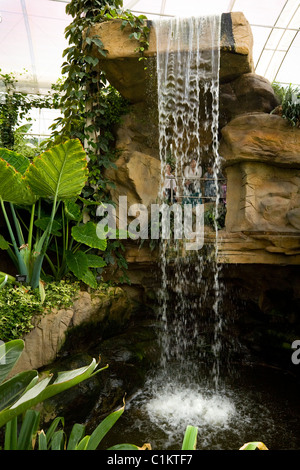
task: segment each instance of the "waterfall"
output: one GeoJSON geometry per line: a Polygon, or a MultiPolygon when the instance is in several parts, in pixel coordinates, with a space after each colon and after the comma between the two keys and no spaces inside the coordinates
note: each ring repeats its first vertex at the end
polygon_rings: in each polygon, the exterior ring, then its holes
{"type": "MultiPolygon", "coordinates": [[[[194,18],[178,18],[153,22],[157,41],[157,78],[160,158],[161,162],[161,190],[159,196],[160,206],[183,209],[173,213],[174,232],[168,237],[161,236],[160,245],[161,287],[160,291],[158,323],[161,354],[161,363],[149,373],[144,387],[134,398],[132,407],[138,411],[138,427],[142,425],[141,416],[146,412],[148,429],[153,429],[164,448],[172,446],[178,437],[182,436],[188,424],[198,426],[207,437],[208,441],[218,432],[228,428],[236,412],[235,406],[227,395],[221,382],[220,359],[222,348],[223,319],[221,309],[221,288],[219,266],[217,262],[218,250],[218,232],[217,221],[220,196],[219,186],[220,158],[218,152],[218,119],[220,40],[220,16],[194,18]],[[186,243],[190,232],[197,234],[197,230],[184,230],[182,236],[175,237],[177,219],[185,220],[185,208],[192,208],[197,223],[197,210],[204,207],[204,194],[196,194],[199,188],[194,185],[192,196],[187,190],[190,177],[184,171],[191,159],[195,160],[198,176],[194,182],[199,183],[199,169],[205,170],[209,165],[212,169],[212,179],[215,197],[212,203],[215,227],[210,231],[211,242],[193,250],[188,249],[192,243],[186,243]],[[176,182],[176,199],[166,204],[165,169],[170,162],[173,172],[172,181],[176,182]]],[[[161,224],[164,233],[163,219],[166,214],[162,213],[161,224]]]]}
{"type": "Polygon", "coordinates": [[[218,388],[219,374],[220,336],[222,329],[222,318],[219,311],[220,295],[219,268],[216,261],[218,253],[218,235],[217,220],[220,195],[218,177],[220,170],[220,158],[218,152],[218,119],[220,44],[220,16],[208,16],[206,17],[176,18],[169,20],[160,20],[153,23],[157,41],[157,74],[159,133],[159,143],[161,166],[161,183],[160,201],[164,200],[164,185],[166,164],[171,164],[176,184],[177,200],[172,200],[186,209],[188,203],[195,205],[205,203],[204,194],[199,198],[190,198],[187,193],[187,178],[184,170],[193,158],[196,163],[199,177],[203,176],[206,167],[210,166],[213,170],[213,182],[215,187],[214,220],[215,233],[213,245],[191,252],[184,252],[183,240],[162,240],[160,258],[161,262],[162,282],[160,301],[162,368],[166,370],[172,367],[173,378],[176,370],[180,377],[184,369],[188,370],[191,382],[199,372],[199,362],[206,362],[207,344],[198,344],[202,341],[207,342],[199,328],[203,316],[202,305],[208,296],[211,306],[209,326],[212,330],[210,338],[210,354],[214,358],[211,373],[215,387],[218,388]],[[205,272],[209,272],[212,284],[208,285],[208,278],[203,278],[205,272]],[[197,357],[194,353],[198,349],[197,357]]]}

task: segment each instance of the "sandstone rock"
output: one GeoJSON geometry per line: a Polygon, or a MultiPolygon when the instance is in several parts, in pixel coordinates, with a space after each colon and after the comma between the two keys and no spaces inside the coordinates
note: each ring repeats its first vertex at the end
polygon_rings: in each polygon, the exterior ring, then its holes
{"type": "Polygon", "coordinates": [[[290,224],[298,230],[300,231],[300,208],[295,208],[297,209],[293,209],[287,212],[287,218],[290,224]]]}
{"type": "Polygon", "coordinates": [[[231,233],[223,231],[219,235],[218,259],[221,264],[230,265],[272,265],[297,266],[300,262],[300,239],[298,235],[289,234],[263,233],[239,232],[231,233]]]}
{"type": "Polygon", "coordinates": [[[272,87],[269,81],[263,77],[260,76],[253,73],[246,73],[234,80],[220,85],[220,96],[219,107],[220,115],[219,120],[221,128],[234,118],[241,114],[257,112],[269,113],[277,107],[278,101],[275,95],[272,87]]]}
{"type": "Polygon", "coordinates": [[[129,160],[126,159],[126,155],[124,153],[115,163],[118,169],[110,169],[106,174],[113,182],[114,180],[115,187],[111,189],[112,200],[115,201],[118,208],[119,202],[119,196],[126,196],[127,198],[128,207],[134,204],[143,204],[147,207],[156,200],[158,194],[160,182],[160,162],[156,159],[140,152],[133,152],[131,155],[129,160]]]}
{"type": "Polygon", "coordinates": [[[252,232],[270,231],[274,233],[291,232],[298,231],[298,210],[300,206],[300,194],[299,190],[300,178],[300,157],[299,153],[300,135],[299,129],[293,127],[285,120],[278,116],[261,113],[243,115],[234,119],[222,129],[222,138],[220,146],[220,153],[223,157],[227,180],[227,200],[226,231],[231,232],[247,231],[252,232]]]}
{"type": "Polygon", "coordinates": [[[222,129],[222,137],[219,150],[220,154],[224,160],[224,167],[244,161],[262,162],[277,166],[293,168],[300,168],[300,130],[292,126],[284,119],[279,116],[262,113],[240,115],[222,129]]]}
{"type": "Polygon", "coordinates": [[[288,212],[297,210],[300,206],[299,182],[300,174],[300,170],[291,168],[277,167],[258,162],[247,162],[241,163],[227,167],[226,171],[227,179],[227,201],[226,230],[230,232],[250,231],[253,232],[265,231],[280,232],[296,232],[295,225],[291,224],[293,212],[290,213],[291,220],[288,216],[288,212]]]}
{"type": "Polygon", "coordinates": [[[111,189],[111,196],[118,209],[119,200],[119,196],[127,196],[128,207],[134,204],[143,204],[147,207],[156,201],[159,189],[161,175],[158,145],[158,133],[157,118],[154,112],[146,106],[142,104],[136,104],[131,106],[130,112],[123,119],[116,133],[116,147],[120,152],[120,156],[115,163],[116,167],[108,169],[105,174],[107,178],[113,181],[115,187],[111,189]]]}
{"type": "MultiPolygon", "coordinates": [[[[93,54],[100,59],[99,67],[105,72],[110,83],[126,98],[132,102],[138,102],[146,100],[147,88],[146,83],[156,70],[155,63],[155,58],[157,51],[155,29],[150,27],[149,47],[145,54],[148,60],[146,71],[143,61],[139,61],[138,42],[134,39],[128,39],[132,29],[128,26],[121,30],[122,19],[96,24],[89,32],[89,36],[98,35],[108,53],[104,59],[94,47],[93,54]]],[[[220,79],[224,82],[237,77],[242,74],[254,71],[252,54],[253,38],[249,24],[242,13],[238,12],[222,14],[221,31],[220,79]]],[[[151,79],[154,85],[155,80],[151,79]]]]}
{"type": "Polygon", "coordinates": [[[58,311],[55,310],[42,318],[37,322],[35,328],[23,338],[25,343],[25,346],[20,358],[13,370],[12,373],[15,374],[25,370],[37,369],[55,360],[56,357],[60,349],[64,342],[66,332],[71,323],[73,315],[73,311],[70,309],[62,309],[58,311]]]}
{"type": "Polygon", "coordinates": [[[103,324],[112,321],[116,324],[123,324],[130,316],[132,312],[132,305],[125,291],[118,287],[116,288],[111,288],[106,292],[99,291],[92,295],[87,292],[81,292],[78,298],[74,303],[72,308],[58,310],[54,309],[43,317],[37,316],[34,323],[34,329],[23,338],[25,345],[24,349],[19,360],[13,369],[12,376],[24,370],[38,369],[54,361],[64,343],[66,338],[66,334],[74,328],[84,324],[103,324]]]}

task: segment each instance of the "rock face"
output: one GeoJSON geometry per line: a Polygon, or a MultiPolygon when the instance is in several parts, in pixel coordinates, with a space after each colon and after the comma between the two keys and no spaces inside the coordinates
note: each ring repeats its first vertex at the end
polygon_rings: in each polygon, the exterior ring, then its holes
{"type": "Polygon", "coordinates": [[[258,113],[239,116],[222,129],[222,138],[220,148],[220,153],[224,160],[224,164],[227,180],[227,201],[226,232],[224,236],[223,255],[226,260],[226,254],[231,261],[268,263],[281,264],[299,264],[300,248],[299,218],[300,212],[300,160],[299,156],[300,134],[299,129],[293,127],[280,117],[275,115],[258,113]]]}
{"type": "Polygon", "coordinates": [[[224,84],[220,84],[219,120],[221,129],[222,128],[235,118],[243,114],[253,113],[257,112],[262,113],[269,113],[278,105],[278,101],[274,94],[273,88],[268,80],[254,73],[246,73],[233,80],[224,84]]]}
{"type": "MultiPolygon", "coordinates": [[[[298,189],[300,173],[299,150],[300,131],[290,126],[284,119],[271,113],[279,104],[269,81],[254,73],[252,54],[253,41],[250,26],[242,13],[236,12],[229,14],[223,14],[221,24],[219,105],[220,152],[227,181],[227,211],[225,227],[219,234],[219,260],[223,263],[248,263],[299,264],[300,196],[298,189]]],[[[118,206],[118,196],[127,195],[128,204],[141,203],[147,206],[156,201],[161,178],[159,161],[156,80],[156,45],[155,28],[151,28],[149,49],[145,53],[147,60],[146,72],[136,49],[138,43],[129,37],[131,30],[129,26],[121,30],[119,20],[96,25],[90,34],[98,34],[108,52],[105,58],[99,56],[101,69],[105,71],[110,82],[132,103],[131,110],[116,131],[116,146],[120,151],[120,156],[116,163],[117,168],[107,171],[107,175],[115,184],[111,197],[118,206]]],[[[126,252],[132,270],[131,275],[135,280],[139,277],[142,283],[146,285],[142,270],[153,266],[153,254],[149,252],[146,265],[137,256],[133,262],[131,254],[133,248],[128,246],[126,252]]],[[[210,242],[214,235],[208,232],[205,239],[210,242]]]]}
{"type": "MultiPolygon", "coordinates": [[[[157,52],[155,28],[150,27],[149,47],[143,54],[148,58],[146,71],[143,61],[139,61],[140,54],[136,50],[139,45],[137,40],[128,38],[132,30],[128,25],[121,31],[122,19],[96,24],[89,32],[90,36],[96,35],[101,39],[107,52],[106,59],[98,54],[95,47],[94,53],[100,60],[100,68],[104,70],[111,84],[128,100],[135,103],[145,101],[148,90],[148,84],[151,76],[151,82],[156,72],[155,59],[157,52]]],[[[251,29],[243,14],[239,12],[234,12],[230,14],[223,14],[221,21],[221,37],[220,78],[222,82],[234,79],[243,73],[254,72],[252,55],[253,39],[251,29]]]]}
{"type": "Polygon", "coordinates": [[[19,360],[12,371],[13,375],[25,370],[38,369],[54,361],[59,353],[65,342],[67,334],[76,327],[88,324],[93,324],[97,326],[102,325],[103,330],[107,327],[107,323],[112,322],[121,325],[129,318],[132,312],[132,305],[127,295],[120,287],[112,288],[106,292],[98,292],[93,296],[85,291],[80,293],[72,308],[57,310],[55,309],[50,313],[42,317],[37,317],[35,322],[34,329],[23,338],[25,345],[24,349],[19,360]]]}

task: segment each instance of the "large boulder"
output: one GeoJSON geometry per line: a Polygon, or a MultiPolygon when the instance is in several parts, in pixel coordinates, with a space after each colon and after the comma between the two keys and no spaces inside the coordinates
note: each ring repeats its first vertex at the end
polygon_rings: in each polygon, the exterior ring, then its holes
{"type": "Polygon", "coordinates": [[[227,203],[226,230],[230,232],[237,232],[246,231],[250,232],[295,233],[299,236],[300,218],[300,156],[299,152],[300,138],[300,130],[292,126],[285,120],[279,116],[260,113],[239,116],[222,129],[222,138],[220,148],[220,153],[223,159],[227,178],[227,203]]]}
{"type": "Polygon", "coordinates": [[[222,139],[220,143],[220,154],[224,160],[225,167],[241,162],[257,162],[266,163],[275,166],[290,168],[300,168],[300,131],[296,127],[292,127],[286,120],[277,115],[260,113],[241,115],[234,119],[226,126],[222,130],[222,139]]]}
{"type": "Polygon", "coordinates": [[[259,112],[262,113],[269,113],[277,107],[279,103],[270,82],[265,78],[254,73],[245,73],[234,80],[220,85],[219,102],[219,124],[221,129],[229,122],[238,116],[242,114],[259,112]]]}

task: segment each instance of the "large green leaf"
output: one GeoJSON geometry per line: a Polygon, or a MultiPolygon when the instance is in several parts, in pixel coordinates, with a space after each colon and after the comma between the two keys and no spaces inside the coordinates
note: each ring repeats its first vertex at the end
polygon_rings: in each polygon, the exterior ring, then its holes
{"type": "Polygon", "coordinates": [[[81,143],[78,139],[71,139],[62,144],[54,146],[34,159],[32,164],[29,167],[24,176],[26,181],[34,193],[40,197],[52,199],[67,199],[79,195],[85,184],[88,175],[86,155],[81,143]]]}
{"type": "Polygon", "coordinates": [[[16,204],[27,205],[32,205],[36,200],[36,198],[30,189],[26,184],[20,172],[16,171],[16,169],[5,160],[0,157],[0,199],[7,202],[11,202],[16,204]]]}
{"type": "Polygon", "coordinates": [[[4,381],[18,360],[24,348],[24,340],[13,340],[7,343],[0,344],[0,385],[4,381]]]}
{"type": "Polygon", "coordinates": [[[30,388],[35,385],[38,379],[37,371],[32,370],[30,371],[25,371],[18,374],[6,381],[0,385],[0,411],[12,405],[30,388]]]}
{"type": "Polygon", "coordinates": [[[82,274],[88,270],[88,261],[86,256],[84,252],[80,251],[74,253],[68,250],[67,252],[66,250],[66,262],[68,267],[73,274],[79,279],[81,278],[82,274]]]}
{"type": "Polygon", "coordinates": [[[71,200],[66,200],[64,206],[65,213],[68,219],[71,220],[76,221],[80,221],[82,218],[82,213],[80,208],[76,203],[75,201],[71,200]]]}
{"type": "Polygon", "coordinates": [[[72,227],[72,236],[76,241],[84,244],[90,247],[98,249],[104,251],[107,246],[107,239],[100,239],[97,235],[96,229],[97,225],[93,222],[90,221],[85,224],[72,227]]]}
{"type": "Polygon", "coordinates": [[[1,148],[0,151],[0,157],[8,163],[15,168],[15,170],[23,175],[29,166],[30,165],[30,161],[24,156],[18,153],[11,150],[5,148],[1,148]]]}
{"type": "Polygon", "coordinates": [[[66,262],[69,269],[76,277],[91,287],[96,289],[98,286],[97,280],[95,276],[89,267],[95,268],[100,267],[104,267],[106,264],[104,260],[100,257],[96,255],[88,254],[81,251],[78,251],[74,253],[68,250],[66,253],[66,262]]]}
{"type": "Polygon", "coordinates": [[[9,421],[15,417],[23,413],[28,409],[33,407],[39,403],[74,386],[101,371],[104,368],[96,370],[97,364],[94,358],[89,365],[75,370],[59,373],[56,379],[50,384],[52,377],[47,377],[38,382],[37,384],[32,387],[11,407],[0,412],[0,428],[9,421]]]}
{"type": "MultiPolygon", "coordinates": [[[[37,219],[34,223],[35,226],[43,230],[44,232],[47,229],[50,223],[51,218],[49,217],[45,217],[43,218],[37,219]]],[[[50,233],[56,236],[60,236],[62,235],[60,231],[58,231],[62,228],[62,224],[57,220],[55,218],[52,222],[51,228],[51,232],[50,233]]]]}
{"type": "Polygon", "coordinates": [[[95,275],[92,272],[92,271],[88,269],[87,271],[83,272],[81,276],[79,277],[78,278],[84,282],[86,284],[95,289],[99,286],[98,285],[95,275]]]}
{"type": "Polygon", "coordinates": [[[5,250],[7,250],[9,248],[9,244],[8,243],[2,235],[0,235],[0,249],[5,250]]]}
{"type": "Polygon", "coordinates": [[[86,254],[87,259],[88,263],[88,266],[94,268],[100,268],[106,266],[106,262],[99,256],[87,253],[86,254]]]}
{"type": "Polygon", "coordinates": [[[115,423],[122,415],[124,411],[125,407],[125,404],[124,406],[108,415],[97,427],[93,432],[90,437],[85,448],[87,450],[96,450],[98,446],[102,440],[115,423]]]}
{"type": "Polygon", "coordinates": [[[85,430],[85,426],[82,424],[75,423],[72,428],[68,442],[67,446],[67,450],[75,450],[79,442],[83,439],[85,430]]]}

